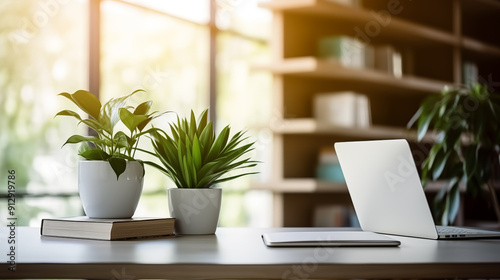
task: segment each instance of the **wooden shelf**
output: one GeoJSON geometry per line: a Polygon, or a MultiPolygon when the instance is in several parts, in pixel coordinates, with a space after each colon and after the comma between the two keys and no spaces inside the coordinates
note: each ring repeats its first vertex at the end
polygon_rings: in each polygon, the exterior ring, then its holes
{"type": "MultiPolygon", "coordinates": [[[[325,17],[333,19],[359,23],[363,25],[372,20],[373,16],[368,10],[346,6],[332,1],[318,0],[275,0],[273,1],[259,3],[259,6],[265,8],[276,11],[296,13],[305,15],[325,17]]],[[[456,47],[459,43],[457,39],[453,34],[398,18],[392,17],[390,24],[384,27],[383,33],[399,40],[403,38],[414,43],[423,43],[430,40],[439,43],[447,44],[456,47]]]]}
{"type": "MultiPolygon", "coordinates": [[[[260,190],[270,190],[274,192],[283,193],[348,193],[348,190],[346,184],[341,182],[333,182],[319,181],[313,178],[302,178],[298,179],[285,179],[281,181],[277,182],[272,182],[264,184],[258,184],[252,185],[251,189],[260,190]]],[[[425,192],[436,192],[440,190],[446,183],[445,181],[436,181],[434,182],[429,182],[425,188],[424,187],[425,192]]],[[[465,193],[465,186],[461,186],[460,191],[465,193]]]]}
{"type": "Polygon", "coordinates": [[[476,4],[480,4],[484,5],[486,9],[495,9],[500,10],[500,1],[496,0],[467,0],[465,1],[472,2],[476,2],[476,4]]]}
{"type": "Polygon", "coordinates": [[[472,51],[478,53],[482,55],[491,55],[495,56],[500,57],[500,48],[496,47],[496,46],[479,41],[479,40],[467,37],[462,38],[462,45],[464,49],[472,51]]]}
{"type": "Polygon", "coordinates": [[[291,193],[309,193],[324,192],[343,193],[347,193],[347,188],[345,183],[338,183],[326,182],[318,181],[312,178],[303,178],[299,179],[287,179],[277,182],[272,182],[264,184],[260,184],[252,185],[252,189],[261,189],[270,190],[274,192],[291,193]]]}
{"type": "Polygon", "coordinates": [[[326,60],[313,57],[300,57],[296,58],[288,58],[278,62],[265,66],[257,67],[268,70],[275,74],[288,75],[296,75],[306,77],[345,80],[354,82],[358,81],[375,85],[379,88],[382,87],[389,88],[393,90],[407,90],[424,93],[437,93],[442,91],[445,86],[453,84],[450,82],[438,81],[430,79],[409,76],[398,78],[382,72],[371,70],[356,68],[351,68],[343,66],[332,60],[326,60]]]}
{"type": "MultiPolygon", "coordinates": [[[[377,18],[390,2],[386,0],[372,0],[363,2],[363,7],[354,7],[327,0],[272,0],[258,5],[273,11],[274,19],[272,31],[271,63],[257,67],[274,73],[273,96],[274,109],[279,113],[278,121],[272,121],[273,141],[273,179],[269,183],[251,187],[255,189],[265,189],[273,192],[274,217],[275,226],[307,226],[312,224],[310,215],[317,205],[324,203],[344,205],[350,203],[345,183],[333,183],[318,181],[314,178],[316,165],[323,149],[339,141],[383,139],[408,139],[414,152],[422,148],[423,157],[428,153],[427,147],[437,139],[437,133],[430,133],[422,140],[426,143],[417,143],[417,131],[407,129],[406,125],[423,100],[431,94],[438,94],[447,86],[453,87],[464,82],[465,76],[464,61],[476,65],[478,78],[495,74],[500,54],[500,40],[494,28],[500,24],[500,0],[480,0],[416,1],[403,3],[406,11],[391,15],[390,21],[383,25],[377,18]],[[334,36],[345,36],[360,40],[374,47],[388,45],[400,53],[403,77],[398,78],[385,71],[368,68],[347,67],[336,60],[319,58],[319,40],[334,36]],[[369,100],[372,125],[367,127],[346,127],[325,125],[314,120],[316,98],[320,93],[353,92],[364,94],[369,100]],[[368,38],[363,32],[371,28],[373,36],[368,38]]],[[[431,197],[445,185],[446,181],[428,183],[425,190],[431,197]]],[[[385,69],[381,61],[385,58],[383,54],[374,53],[375,62],[372,68],[385,69]]],[[[463,143],[468,144],[468,137],[464,137],[463,143]]]]}
{"type": "MultiPolygon", "coordinates": [[[[383,126],[357,127],[347,127],[326,125],[318,124],[313,118],[305,118],[303,119],[288,119],[278,122],[274,122],[274,126],[270,128],[275,132],[282,134],[331,134],[340,135],[358,138],[377,139],[399,138],[413,141],[417,140],[417,130],[409,130],[404,128],[383,126]]],[[[437,138],[437,134],[433,133],[428,133],[423,140],[425,142],[434,142],[437,138]]]]}
{"type": "MultiPolygon", "coordinates": [[[[500,57],[500,48],[490,44],[487,44],[473,38],[465,37],[461,39],[450,33],[401,19],[392,17],[390,24],[384,27],[384,32],[398,40],[402,38],[407,38],[413,43],[421,44],[430,40],[452,46],[461,47],[465,49],[480,53],[486,53],[500,57]]],[[[373,15],[367,10],[348,6],[331,1],[319,0],[276,0],[260,3],[259,6],[272,10],[296,13],[305,15],[326,17],[336,19],[366,23],[373,19],[373,15]]],[[[491,9],[500,9],[500,2],[491,0],[475,0],[476,3],[491,9]]]]}

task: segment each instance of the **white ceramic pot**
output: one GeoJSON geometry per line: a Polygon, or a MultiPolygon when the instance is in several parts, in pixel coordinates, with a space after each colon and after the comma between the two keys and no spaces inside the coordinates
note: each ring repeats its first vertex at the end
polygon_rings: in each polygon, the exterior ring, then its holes
{"type": "Polygon", "coordinates": [[[91,218],[129,218],[133,216],[139,201],[142,191],[144,179],[143,165],[136,161],[127,161],[127,165],[125,171],[119,176],[118,181],[115,173],[110,165],[108,161],[80,161],[79,166],[78,183],[79,193],[83,206],[86,215],[91,218]]]}
{"type": "Polygon", "coordinates": [[[176,218],[175,225],[175,230],[176,234],[214,234],[217,228],[217,227],[221,205],[222,193],[222,189],[194,189],[172,188],[168,190],[168,198],[170,214],[172,217],[176,218]]]}

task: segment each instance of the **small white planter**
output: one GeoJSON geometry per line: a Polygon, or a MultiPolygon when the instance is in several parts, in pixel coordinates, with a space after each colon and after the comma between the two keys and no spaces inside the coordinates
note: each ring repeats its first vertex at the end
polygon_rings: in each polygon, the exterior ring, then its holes
{"type": "Polygon", "coordinates": [[[144,179],[143,176],[144,172],[143,167],[139,162],[133,161],[127,161],[127,166],[124,172],[119,176],[118,181],[115,173],[107,161],[80,161],[79,166],[78,183],[79,193],[86,215],[91,218],[129,218],[133,216],[139,201],[142,191],[144,179]]]}
{"type": "Polygon", "coordinates": [[[176,234],[214,234],[217,228],[217,227],[221,205],[222,193],[222,189],[194,189],[172,188],[168,190],[168,196],[170,215],[176,219],[175,224],[175,230],[176,234]]]}

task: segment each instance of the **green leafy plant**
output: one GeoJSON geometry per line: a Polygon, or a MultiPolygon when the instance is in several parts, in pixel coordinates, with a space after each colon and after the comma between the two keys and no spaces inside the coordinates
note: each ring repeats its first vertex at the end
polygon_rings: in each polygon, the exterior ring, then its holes
{"type": "Polygon", "coordinates": [[[102,106],[101,103],[97,97],[88,91],[83,90],[79,90],[72,94],[65,92],[58,94],[68,99],[84,112],[88,114],[90,118],[83,118],[77,113],[71,110],[63,110],[57,113],[56,116],[68,116],[76,118],[79,122],[85,124],[95,132],[96,136],[71,135],[63,145],[81,143],[79,151],[79,155],[88,160],[101,160],[108,161],[113,169],[118,179],[121,173],[125,172],[126,166],[126,160],[136,160],[135,156],[141,136],[149,133],[155,129],[144,130],[147,125],[155,118],[163,114],[156,112],[149,113],[153,101],[146,101],[140,104],[136,108],[126,105],[126,102],[131,96],[143,90],[137,90],[125,96],[111,99],[102,106]],[[130,134],[115,129],[116,125],[121,121],[128,129],[130,134]]]}
{"type": "Polygon", "coordinates": [[[437,140],[433,144],[427,157],[422,163],[422,180],[424,184],[429,180],[436,180],[441,177],[447,178],[448,182],[437,194],[434,201],[434,214],[437,221],[444,225],[453,223],[457,215],[460,203],[460,185],[465,184],[467,192],[475,196],[488,193],[500,223],[500,211],[493,181],[494,174],[498,174],[500,149],[500,98],[497,94],[489,92],[486,85],[475,84],[468,88],[446,89],[439,95],[433,95],[427,98],[409,123],[409,127],[417,123],[418,140],[421,141],[428,131],[432,130],[438,133],[437,140]]]}
{"type": "Polygon", "coordinates": [[[253,149],[254,142],[247,144],[239,145],[248,138],[244,136],[244,132],[240,131],[230,138],[230,127],[226,126],[216,138],[212,121],[208,122],[208,110],[204,110],[197,121],[192,110],[190,120],[177,118],[177,124],[170,124],[171,136],[162,130],[156,130],[151,132],[152,143],[155,151],[154,155],[160,160],[162,166],[149,162],[171,178],[178,188],[210,188],[216,184],[234,179],[239,177],[257,173],[249,172],[228,177],[222,177],[231,171],[253,167],[257,165],[257,161],[252,161],[248,158],[240,160],[239,158],[253,149]]]}

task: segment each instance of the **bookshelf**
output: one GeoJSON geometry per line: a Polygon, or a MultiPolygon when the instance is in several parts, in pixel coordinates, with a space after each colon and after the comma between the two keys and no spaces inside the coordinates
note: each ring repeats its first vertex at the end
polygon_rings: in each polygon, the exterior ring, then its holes
{"type": "MultiPolygon", "coordinates": [[[[452,0],[434,1],[430,0],[408,1],[370,0],[354,6],[339,3],[344,1],[308,0],[272,0],[259,5],[273,11],[272,62],[257,67],[274,73],[273,101],[275,110],[279,113],[278,120],[271,122],[274,135],[273,152],[273,177],[270,181],[252,188],[271,190],[273,194],[274,210],[274,226],[313,226],[312,217],[315,207],[329,203],[350,206],[350,201],[345,184],[341,182],[328,182],[317,180],[315,171],[318,160],[318,152],[325,147],[332,147],[336,141],[404,138],[410,141],[417,164],[422,161],[436,135],[431,133],[425,137],[423,143],[417,143],[415,130],[406,129],[406,125],[426,96],[439,93],[444,87],[463,84],[463,62],[471,62],[476,66],[478,78],[487,81],[497,77],[500,60],[500,39],[495,32],[495,26],[500,26],[500,1],[490,0],[452,0]],[[318,55],[318,41],[331,35],[355,38],[370,46],[391,45],[401,52],[403,75],[399,77],[370,67],[352,67],[318,55]],[[367,96],[370,102],[371,122],[370,127],[348,127],[322,124],[316,120],[313,103],[318,93],[346,91],[358,92],[367,96]]],[[[432,193],[439,189],[445,182],[438,182],[427,188],[427,192],[432,193]]]]}

